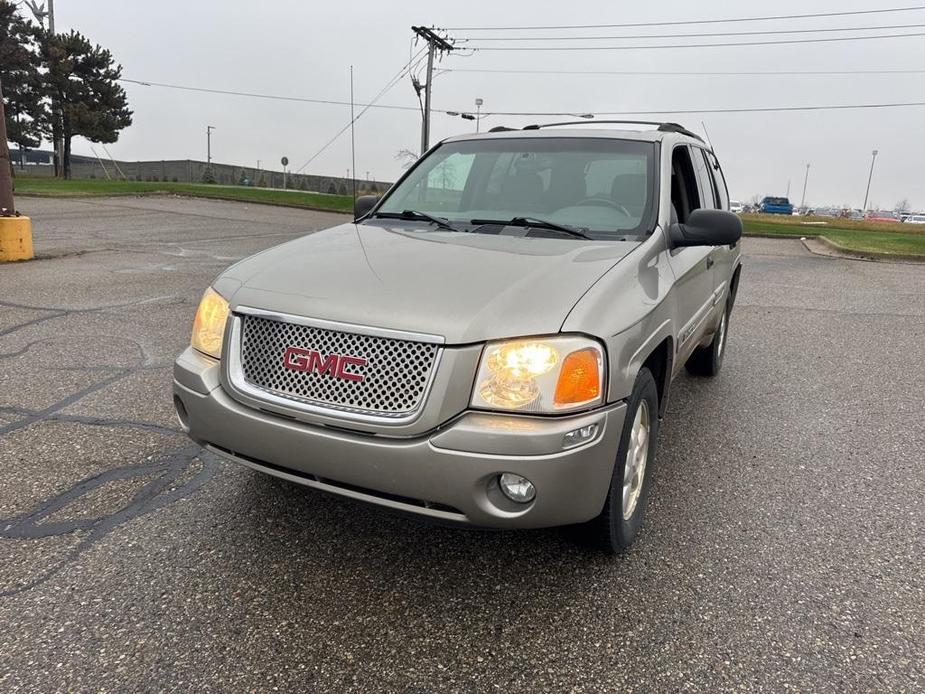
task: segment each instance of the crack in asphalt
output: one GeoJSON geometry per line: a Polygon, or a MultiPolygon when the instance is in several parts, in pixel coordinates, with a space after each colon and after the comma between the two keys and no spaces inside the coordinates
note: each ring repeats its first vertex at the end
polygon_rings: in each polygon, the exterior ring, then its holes
{"type": "MultiPolygon", "coordinates": [[[[86,424],[90,426],[113,427],[126,427],[152,431],[157,433],[172,434],[181,433],[179,429],[141,420],[103,417],[102,416],[53,413],[41,416],[42,421],[86,424]]],[[[0,406],[0,413],[9,413],[24,417],[30,417],[40,415],[37,411],[15,406],[0,406]]]]}
{"type": "Polygon", "coordinates": [[[118,304],[84,308],[69,308],[36,306],[14,303],[15,302],[0,301],[0,306],[25,310],[53,312],[51,315],[42,316],[11,326],[0,331],[0,337],[3,337],[33,325],[60,317],[79,314],[103,312],[114,309],[132,307],[160,301],[167,299],[173,299],[175,303],[185,303],[184,298],[174,295],[167,295],[150,298],[140,299],[135,301],[118,304]]]}
{"type": "Polygon", "coordinates": [[[41,410],[36,411],[32,414],[24,417],[24,418],[0,427],[0,435],[6,434],[46,419],[51,415],[56,413],[86,396],[96,392],[117,381],[135,372],[135,369],[124,369],[109,377],[97,382],[66,397],[41,410]]]}
{"type": "MultiPolygon", "coordinates": [[[[33,540],[82,533],[86,535],[53,565],[15,586],[0,587],[0,598],[13,596],[30,590],[48,581],[81,554],[121,525],[192,494],[211,479],[217,466],[217,458],[197,445],[192,443],[163,452],[149,462],[112,468],[80,481],[68,489],[41,503],[34,509],[22,515],[0,520],[0,539],[17,540],[33,540]],[[112,482],[153,477],[133,493],[128,503],[112,513],[95,518],[79,518],[57,521],[46,520],[81,498],[112,482]],[[202,466],[189,477],[189,472],[197,459],[202,466]]],[[[65,422],[98,427],[123,427],[169,435],[181,433],[176,429],[147,421],[87,415],[62,414],[62,410],[82,399],[136,373],[165,366],[153,363],[142,343],[125,337],[139,349],[139,361],[133,366],[74,367],[86,369],[115,371],[111,375],[72,393],[43,409],[30,409],[14,405],[0,406],[0,413],[11,414],[19,418],[0,427],[0,436],[45,421],[65,422]]],[[[166,299],[179,299],[169,296],[85,309],[68,309],[30,306],[0,301],[0,305],[28,310],[51,311],[52,315],[40,317],[0,332],[2,336],[41,321],[74,313],[94,313],[166,299]]],[[[0,360],[22,355],[38,344],[59,339],[50,337],[33,341],[18,350],[0,355],[0,360]]]]}
{"type": "Polygon", "coordinates": [[[166,506],[194,493],[211,479],[217,467],[217,458],[197,445],[192,444],[168,451],[153,462],[113,468],[79,482],[63,492],[47,500],[29,513],[7,519],[0,519],[0,539],[33,540],[85,532],[86,536],[57,563],[31,579],[14,587],[0,588],[0,598],[13,596],[33,589],[48,581],[84,552],[123,524],[166,506]],[[125,506],[110,514],[90,519],[83,518],[46,522],[42,522],[82,497],[111,482],[148,477],[157,476],[143,485],[125,506]],[[195,459],[200,461],[202,467],[185,482],[177,482],[192,466],[195,459]]]}

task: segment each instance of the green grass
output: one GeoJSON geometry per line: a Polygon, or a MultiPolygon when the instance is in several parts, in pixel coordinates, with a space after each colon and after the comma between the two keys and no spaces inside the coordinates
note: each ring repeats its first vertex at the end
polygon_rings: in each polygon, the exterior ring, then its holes
{"type": "MultiPolygon", "coordinates": [[[[348,213],[352,211],[352,198],[348,196],[236,186],[158,182],[117,181],[86,179],[64,181],[52,178],[19,176],[15,180],[16,192],[21,195],[66,196],[74,197],[167,194],[288,206],[317,210],[348,213]]],[[[742,215],[746,235],[822,236],[849,250],[863,253],[925,257],[925,229],[908,225],[811,217],[799,217],[775,215],[742,215]]]]}
{"type": "Polygon", "coordinates": [[[746,235],[769,235],[791,237],[810,237],[821,236],[850,251],[880,255],[899,255],[925,258],[925,229],[909,225],[811,217],[791,217],[771,215],[742,215],[746,235]]]}
{"type": "Polygon", "coordinates": [[[297,207],[318,210],[350,213],[353,208],[352,197],[299,191],[268,189],[252,187],[164,182],[146,182],[86,179],[62,180],[52,178],[19,176],[14,181],[17,195],[31,195],[65,197],[107,196],[165,194],[297,207]]]}

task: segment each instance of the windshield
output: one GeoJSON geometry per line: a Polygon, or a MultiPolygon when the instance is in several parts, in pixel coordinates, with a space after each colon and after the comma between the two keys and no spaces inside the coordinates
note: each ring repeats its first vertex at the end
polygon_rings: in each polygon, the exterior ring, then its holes
{"type": "Polygon", "coordinates": [[[452,221],[470,223],[474,220],[504,221],[519,218],[541,220],[585,230],[600,235],[644,235],[655,226],[655,143],[607,138],[498,138],[453,142],[442,145],[417,165],[380,205],[376,213],[399,214],[411,209],[452,221]]]}

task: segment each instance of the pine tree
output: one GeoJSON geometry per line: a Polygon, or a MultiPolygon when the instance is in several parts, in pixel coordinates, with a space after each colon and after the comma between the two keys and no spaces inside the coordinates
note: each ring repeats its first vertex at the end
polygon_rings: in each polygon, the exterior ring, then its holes
{"type": "Polygon", "coordinates": [[[42,35],[41,55],[47,71],[43,76],[48,94],[55,104],[55,113],[48,113],[45,132],[52,136],[56,130],[61,133],[64,142],[63,173],[65,178],[70,178],[71,142],[74,136],[81,136],[94,143],[112,143],[117,141],[120,130],[132,124],[132,112],[128,107],[125,91],[117,82],[121,75],[121,65],[115,64],[110,52],[99,46],[94,46],[80,33],[72,31],[68,34],[42,35]]]}
{"type": "Polygon", "coordinates": [[[2,85],[5,104],[7,139],[17,144],[21,153],[26,148],[37,148],[41,141],[42,128],[45,112],[42,79],[39,71],[40,59],[36,30],[18,14],[16,5],[6,0],[0,0],[0,81],[2,85]]]}

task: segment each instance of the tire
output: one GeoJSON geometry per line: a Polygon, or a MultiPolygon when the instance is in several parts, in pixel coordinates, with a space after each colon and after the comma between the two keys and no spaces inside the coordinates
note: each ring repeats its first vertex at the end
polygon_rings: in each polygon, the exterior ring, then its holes
{"type": "Polygon", "coordinates": [[[720,323],[709,345],[696,348],[688,359],[685,365],[686,370],[692,375],[706,377],[715,377],[721,369],[727,343],[729,319],[730,315],[730,306],[727,302],[722,315],[720,323]]]}
{"type": "Polygon", "coordinates": [[[658,416],[658,397],[656,383],[650,371],[643,367],[637,376],[628,404],[620,443],[618,449],[609,491],[601,515],[580,527],[581,538],[592,546],[611,554],[620,553],[633,543],[642,525],[651,483],[659,421],[658,416]],[[637,421],[649,420],[645,442],[635,458],[630,455],[640,431],[637,421]],[[634,475],[629,480],[629,492],[625,494],[624,483],[628,464],[632,460],[642,468],[638,476],[634,475]]]}

